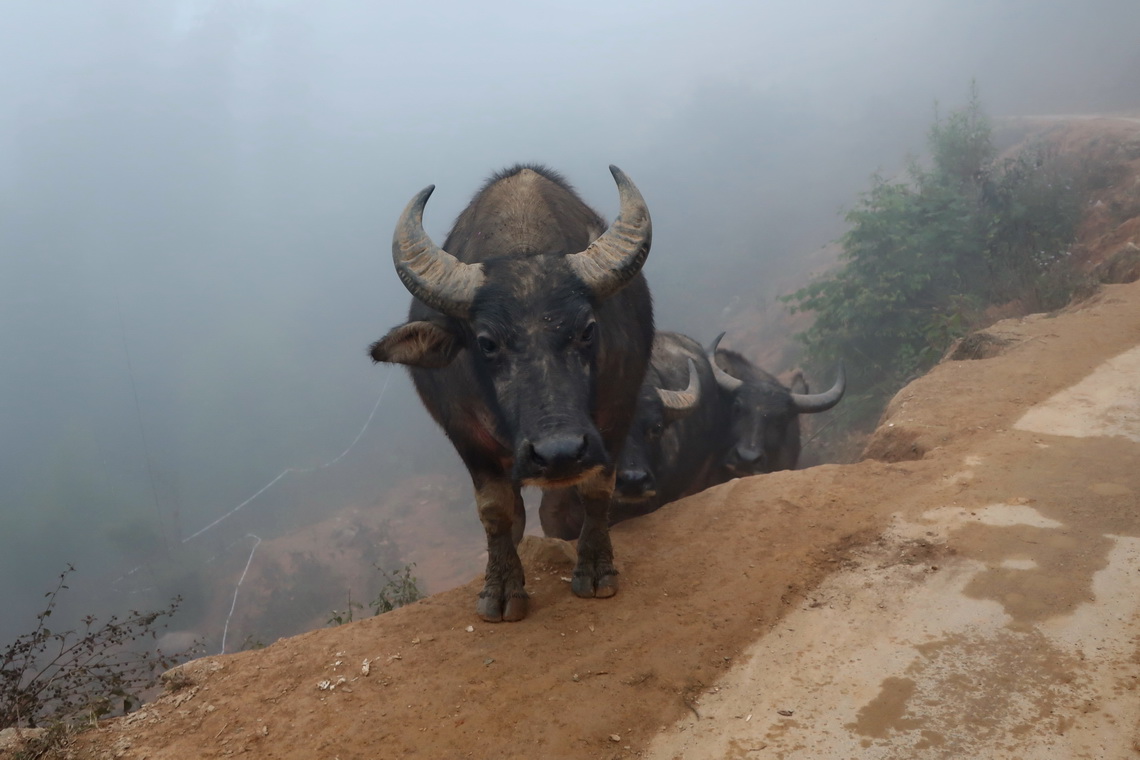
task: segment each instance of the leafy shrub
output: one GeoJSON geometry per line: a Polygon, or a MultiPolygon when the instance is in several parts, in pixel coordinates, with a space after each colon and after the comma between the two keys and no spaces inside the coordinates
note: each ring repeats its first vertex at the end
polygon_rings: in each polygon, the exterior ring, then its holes
{"type": "Polygon", "coordinates": [[[1001,302],[1018,298],[1027,299],[1033,309],[1056,309],[1068,302],[1068,291],[1057,287],[1074,273],[1069,263],[1070,249],[1080,218],[1087,182],[1082,181],[1082,172],[1053,149],[1044,145],[1032,145],[998,164],[984,182],[980,206],[982,213],[987,214],[985,248],[990,279],[984,295],[990,302],[1001,302]]]}
{"type": "MultiPolygon", "coordinates": [[[[416,563],[411,563],[392,573],[374,565],[386,581],[373,600],[368,603],[368,607],[374,610],[374,615],[378,615],[412,603],[424,597],[417,580],[411,573],[416,563]]],[[[364,605],[351,599],[351,591],[347,598],[346,608],[342,610],[333,609],[326,624],[332,626],[353,622],[358,611],[363,611],[364,605]]]]}
{"type": "Polygon", "coordinates": [[[337,626],[353,622],[356,616],[357,610],[363,610],[363,605],[359,602],[352,600],[350,590],[348,594],[345,610],[332,610],[328,619],[325,625],[332,626],[337,626]]]}
{"type": "Polygon", "coordinates": [[[83,630],[53,631],[47,626],[61,592],[68,589],[66,579],[75,569],[70,565],[60,575],[56,588],[44,595],[47,601],[34,630],[19,637],[0,652],[0,729],[16,726],[35,726],[39,723],[65,721],[81,716],[95,718],[127,712],[141,702],[140,694],[156,683],[158,673],[175,665],[186,654],[168,655],[151,647],[138,646],[144,640],[157,638],[157,631],[167,626],[161,620],[174,615],[180,600],[176,597],[166,609],[150,612],[131,611],[123,620],[113,616],[101,624],[93,615],[82,618],[83,630]]]}
{"type": "Polygon", "coordinates": [[[1069,263],[1069,248],[1075,236],[1084,192],[1078,170],[1042,144],[1027,147],[1011,158],[996,161],[990,126],[974,86],[966,107],[934,122],[928,134],[929,169],[912,159],[904,181],[889,181],[877,175],[846,219],[851,226],[842,239],[841,267],[783,299],[793,311],[814,311],[815,323],[801,335],[811,365],[821,369],[842,358],[852,371],[849,396],[867,395],[874,409],[910,379],[936,362],[952,340],[974,328],[986,306],[1020,299],[1030,309],[1053,309],[1065,304],[1079,281],[1069,263]]]}
{"type": "Polygon", "coordinates": [[[417,579],[411,574],[416,563],[411,563],[403,567],[402,571],[391,573],[377,567],[385,578],[386,582],[377,595],[369,604],[370,608],[374,609],[376,615],[407,605],[424,597],[423,592],[419,589],[417,579]]]}

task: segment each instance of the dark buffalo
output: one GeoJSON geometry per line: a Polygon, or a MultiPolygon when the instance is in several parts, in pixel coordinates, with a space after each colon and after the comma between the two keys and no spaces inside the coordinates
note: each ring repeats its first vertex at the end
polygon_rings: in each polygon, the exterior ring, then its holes
{"type": "MultiPolygon", "coordinates": [[[[610,524],[654,511],[664,504],[701,490],[710,485],[729,443],[729,411],[724,395],[719,391],[703,347],[691,338],[677,333],[660,332],[655,336],[649,369],[643,382],[636,413],[620,457],[616,485],[610,509],[610,524]]],[[[550,536],[572,539],[581,523],[582,510],[575,493],[564,490],[544,493],[540,509],[543,531],[550,536]]]]}
{"type": "Polygon", "coordinates": [[[831,390],[818,394],[809,394],[801,372],[792,387],[802,387],[806,393],[798,393],[782,385],[775,377],[760,369],[736,352],[718,347],[723,332],[707,351],[719,387],[731,400],[731,444],[724,459],[719,481],[751,475],[795,468],[801,451],[799,414],[822,412],[832,408],[842,399],[845,389],[845,376],[842,363],[838,366],[837,379],[831,390]]]}
{"type": "Polygon", "coordinates": [[[494,175],[459,216],[442,249],[434,244],[422,228],[422,213],[433,186],[414,197],[401,216],[392,242],[397,274],[414,297],[408,320],[371,346],[373,361],[407,364],[422,402],[451,440],[473,479],[478,511],[488,539],[488,564],[476,611],[485,621],[520,620],[527,614],[528,598],[516,546],[523,535],[525,516],[520,486],[574,487],[585,509],[571,590],[580,597],[612,597],[617,587],[607,513],[615,477],[614,461],[626,436],[649,357],[653,334],[652,298],[640,271],[652,242],[649,210],[634,184],[617,167],[609,167],[619,189],[620,212],[609,227],[557,173],[543,167],[518,165],[494,175]]]}

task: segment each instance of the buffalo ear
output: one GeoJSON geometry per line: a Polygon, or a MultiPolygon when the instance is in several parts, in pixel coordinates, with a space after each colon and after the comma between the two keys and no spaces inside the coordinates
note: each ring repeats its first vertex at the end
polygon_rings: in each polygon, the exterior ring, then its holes
{"type": "Polygon", "coordinates": [[[463,346],[458,336],[444,326],[433,321],[412,321],[394,328],[385,336],[371,345],[369,353],[374,362],[397,363],[424,369],[438,369],[448,366],[463,346]]]}

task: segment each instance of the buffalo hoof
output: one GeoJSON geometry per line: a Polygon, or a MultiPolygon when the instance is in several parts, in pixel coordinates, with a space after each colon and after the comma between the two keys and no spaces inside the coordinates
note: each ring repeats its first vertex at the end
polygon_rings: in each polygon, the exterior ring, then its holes
{"type": "Polygon", "coordinates": [[[528,615],[529,597],[526,591],[521,591],[510,594],[505,597],[499,592],[494,590],[484,589],[479,595],[476,608],[477,613],[481,619],[487,622],[515,622],[523,619],[528,615]]]}
{"type": "Polygon", "coordinates": [[[574,573],[571,585],[572,592],[578,597],[587,598],[606,598],[614,596],[617,592],[618,583],[616,570],[611,567],[608,571],[594,572],[587,568],[577,568],[574,573]]]}
{"type": "Polygon", "coordinates": [[[604,575],[596,582],[595,595],[596,598],[608,598],[613,596],[617,593],[618,587],[618,583],[616,575],[604,575]]]}

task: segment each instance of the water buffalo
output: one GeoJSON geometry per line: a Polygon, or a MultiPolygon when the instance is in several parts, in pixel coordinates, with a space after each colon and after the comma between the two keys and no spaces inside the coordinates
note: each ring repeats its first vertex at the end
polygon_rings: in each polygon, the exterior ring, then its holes
{"type": "Polygon", "coordinates": [[[485,585],[478,598],[477,612],[485,621],[520,620],[527,615],[528,597],[517,545],[523,535],[525,516],[520,486],[574,487],[585,509],[571,589],[581,597],[611,597],[618,589],[607,514],[615,477],[614,462],[627,433],[649,357],[654,330],[650,291],[640,271],[652,244],[650,211],[636,187],[617,167],[610,167],[619,191],[620,214],[609,227],[558,174],[542,166],[519,165],[494,174],[459,216],[441,249],[423,231],[422,213],[433,186],[413,197],[398,222],[393,241],[393,257],[398,275],[413,297],[408,319],[370,347],[373,361],[407,364],[422,403],[448,436],[469,471],[488,545],[485,585]]]}
{"type": "MultiPolygon", "coordinates": [[[[655,336],[649,369],[643,382],[634,419],[620,456],[616,485],[610,509],[610,524],[654,511],[664,504],[707,487],[728,443],[728,409],[717,386],[703,348],[694,340],[678,333],[660,332],[655,336]]],[[[582,510],[575,493],[563,490],[545,492],[540,508],[540,517],[545,535],[572,539],[581,523],[582,510]]]]}
{"type": "Polygon", "coordinates": [[[725,333],[721,333],[708,350],[708,357],[719,387],[731,400],[731,444],[722,463],[722,470],[717,480],[721,482],[732,478],[795,468],[801,451],[799,414],[822,412],[832,408],[842,399],[845,389],[845,376],[842,362],[838,367],[836,383],[827,392],[809,395],[801,373],[793,382],[793,387],[802,387],[806,393],[798,393],[785,387],[773,376],[757,367],[738,353],[718,346],[725,333]]]}

